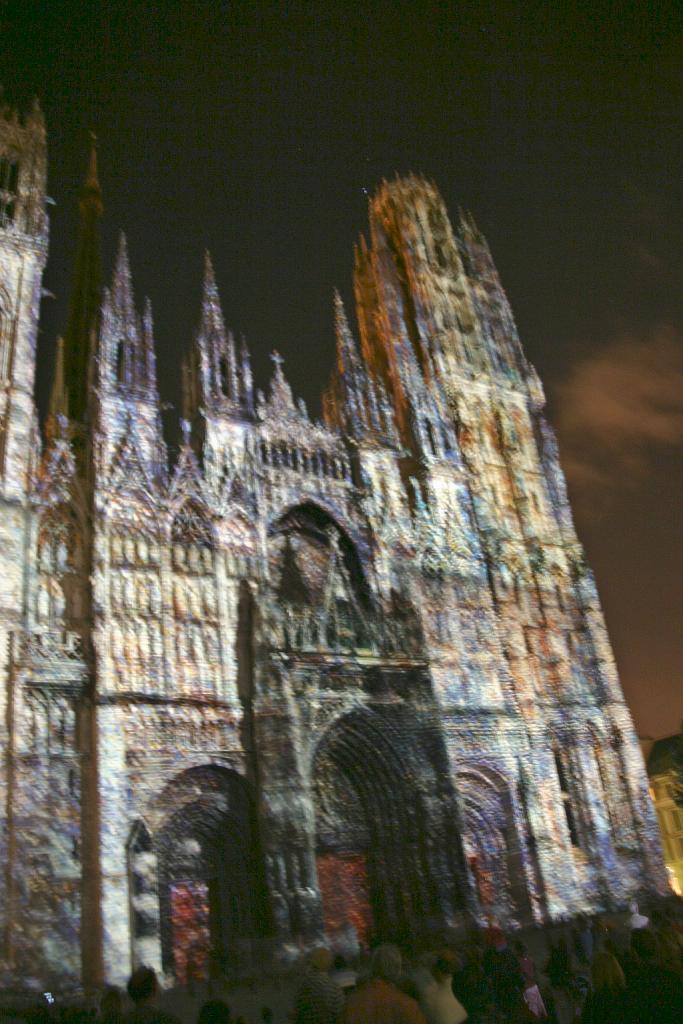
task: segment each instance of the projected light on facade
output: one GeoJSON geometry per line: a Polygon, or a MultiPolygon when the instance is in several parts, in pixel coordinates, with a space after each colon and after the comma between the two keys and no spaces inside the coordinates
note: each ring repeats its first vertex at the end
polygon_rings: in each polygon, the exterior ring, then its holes
{"type": "Polygon", "coordinates": [[[0,503],[0,664],[7,757],[2,761],[4,976],[51,987],[80,978],[121,983],[135,964],[148,963],[173,978],[248,970],[269,956],[284,959],[324,938],[344,953],[378,937],[419,942],[434,932],[492,915],[506,926],[623,905],[640,890],[665,891],[667,885],[636,737],[622,696],[594,582],[576,536],[540,381],[525,356],[486,242],[467,214],[453,231],[437,188],[417,176],[384,183],[370,202],[370,239],[357,245],[354,276],[359,342],[336,298],[336,364],[324,397],[324,422],[316,422],[293,396],[279,356],[266,395],[254,390],[248,352],[226,329],[208,256],[197,333],[183,368],[185,407],[181,453],[171,467],[161,428],[151,309],[136,307],[126,245],[122,240],[110,288],[100,289],[96,226],[103,211],[94,153],[81,198],[81,233],[72,311],[58,356],[50,412],[41,449],[32,398],[41,278],[47,253],[45,128],[37,108],[24,122],[5,116],[0,129],[0,159],[13,168],[0,179],[0,503]]]}

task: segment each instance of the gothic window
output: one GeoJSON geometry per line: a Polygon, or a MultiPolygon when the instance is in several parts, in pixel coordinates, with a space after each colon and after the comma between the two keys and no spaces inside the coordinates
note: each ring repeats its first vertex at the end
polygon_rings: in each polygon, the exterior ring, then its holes
{"type": "Polygon", "coordinates": [[[219,367],[220,389],[224,397],[228,397],[230,394],[230,377],[227,359],[225,357],[221,357],[219,363],[219,367]]]}
{"type": "Polygon", "coordinates": [[[18,179],[19,163],[14,159],[5,156],[0,158],[0,226],[5,227],[14,221],[15,216],[18,188],[18,179]]]}
{"type": "Polygon", "coordinates": [[[114,527],[110,537],[110,583],[111,645],[114,675],[118,687],[126,691],[150,693],[158,689],[162,678],[162,650],[156,638],[161,635],[158,620],[161,613],[161,588],[158,563],[158,541],[150,533],[121,524],[114,527]]]}
{"type": "Polygon", "coordinates": [[[125,383],[126,373],[126,360],[125,343],[122,339],[117,345],[116,354],[116,379],[119,384],[125,383]]]}
{"type": "Polygon", "coordinates": [[[573,847],[580,848],[579,834],[572,804],[572,796],[568,780],[565,763],[560,752],[556,749],[553,754],[560,789],[563,808],[571,843],[573,847]]]}
{"type": "Polygon", "coordinates": [[[38,619],[45,624],[61,620],[67,611],[74,615],[75,579],[77,564],[77,549],[78,533],[75,520],[67,509],[50,513],[44,517],[39,526],[37,552],[38,585],[36,610],[38,619]],[[71,608],[66,607],[66,594],[72,595],[71,608]]]}
{"type": "Polygon", "coordinates": [[[431,451],[432,456],[436,457],[438,453],[436,445],[435,437],[431,422],[429,420],[425,420],[425,427],[431,451]]]}
{"type": "Polygon", "coordinates": [[[172,528],[173,608],[175,624],[177,687],[187,695],[215,690],[221,678],[219,635],[218,606],[214,567],[215,553],[211,527],[200,510],[188,503],[176,516],[172,528]]]}
{"type": "Polygon", "coordinates": [[[304,505],[288,511],[273,529],[269,553],[272,573],[276,583],[277,600],[272,619],[275,642],[285,647],[339,650],[365,649],[372,640],[372,628],[368,596],[357,552],[348,538],[325,512],[313,505],[304,505]]]}
{"type": "Polygon", "coordinates": [[[619,746],[613,739],[611,744],[606,742],[593,731],[592,738],[593,752],[598,772],[603,801],[607,814],[613,838],[617,845],[627,843],[630,836],[630,804],[619,746]]]}

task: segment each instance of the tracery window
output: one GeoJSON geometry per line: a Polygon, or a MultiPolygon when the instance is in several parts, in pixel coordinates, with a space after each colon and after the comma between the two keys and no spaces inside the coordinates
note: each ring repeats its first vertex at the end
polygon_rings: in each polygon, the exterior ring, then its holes
{"type": "Polygon", "coordinates": [[[109,602],[111,617],[110,642],[117,688],[137,692],[158,692],[163,686],[163,654],[161,620],[162,602],[159,569],[160,553],[158,540],[152,532],[126,524],[119,524],[110,533],[110,579],[109,602]]]}
{"type": "Polygon", "coordinates": [[[627,845],[631,839],[631,811],[628,790],[624,774],[620,750],[621,740],[619,734],[615,734],[611,743],[605,741],[594,731],[592,737],[592,746],[604,805],[606,810],[612,837],[617,846],[627,845]]]}
{"type": "Polygon", "coordinates": [[[215,558],[214,541],[210,524],[194,506],[186,505],[174,519],[172,531],[173,604],[177,686],[186,695],[220,691],[222,674],[217,593],[215,579],[215,558]]]}
{"type": "Polygon", "coordinates": [[[553,754],[560,790],[563,809],[571,843],[574,848],[580,849],[581,845],[578,825],[573,805],[573,798],[567,766],[559,749],[554,749],[553,754]]]}
{"type": "Polygon", "coordinates": [[[65,615],[76,618],[81,616],[80,591],[78,586],[79,536],[76,520],[70,510],[60,509],[46,513],[39,525],[37,544],[37,564],[38,576],[36,618],[43,625],[58,625],[63,627],[65,615]]]}

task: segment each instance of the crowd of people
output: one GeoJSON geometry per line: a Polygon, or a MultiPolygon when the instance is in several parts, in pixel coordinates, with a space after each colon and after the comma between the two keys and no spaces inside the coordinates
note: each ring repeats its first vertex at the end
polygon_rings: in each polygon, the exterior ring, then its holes
{"type": "Polygon", "coordinates": [[[304,967],[291,982],[288,1008],[263,1006],[249,1016],[237,1012],[229,990],[212,992],[207,981],[206,999],[198,1011],[175,1013],[173,992],[161,995],[154,970],[145,966],[135,970],[127,985],[128,1006],[120,989],[106,989],[97,1008],[43,1006],[23,1015],[28,1024],[181,1024],[239,1024],[463,1024],[515,1024],[538,1021],[565,1024],[683,1024],[683,906],[679,901],[647,918],[634,909],[629,919],[618,925],[605,919],[581,920],[563,928],[525,932],[525,939],[507,935],[494,923],[472,934],[466,942],[440,943],[430,951],[406,955],[395,945],[381,944],[351,965],[322,947],[308,955],[304,967]]]}

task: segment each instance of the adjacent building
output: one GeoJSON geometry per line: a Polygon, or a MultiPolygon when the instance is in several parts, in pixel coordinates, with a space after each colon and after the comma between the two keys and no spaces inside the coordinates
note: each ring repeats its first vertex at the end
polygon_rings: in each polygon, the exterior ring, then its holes
{"type": "Polygon", "coordinates": [[[672,889],[679,895],[683,895],[683,793],[681,789],[681,774],[683,770],[683,732],[654,741],[650,740],[641,742],[651,786],[651,794],[654,801],[660,830],[665,862],[672,889]]]}

